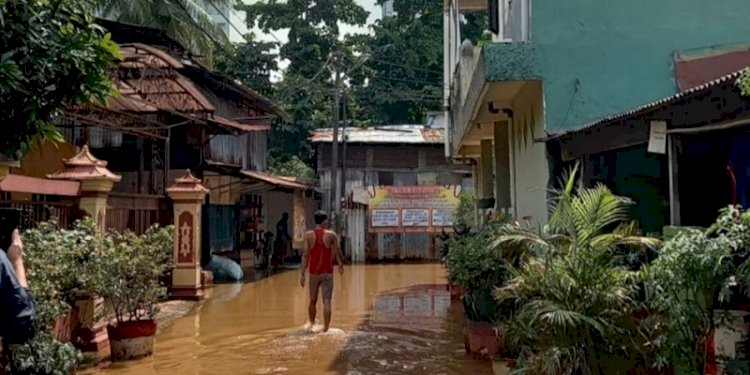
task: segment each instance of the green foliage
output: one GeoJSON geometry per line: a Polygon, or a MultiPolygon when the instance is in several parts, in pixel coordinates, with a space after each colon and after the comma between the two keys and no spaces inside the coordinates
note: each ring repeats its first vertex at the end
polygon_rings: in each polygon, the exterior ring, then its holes
{"type": "Polygon", "coordinates": [[[108,238],[98,235],[93,219],[87,218],[75,223],[72,229],[60,229],[55,222],[39,224],[38,228],[25,231],[23,235],[26,268],[30,289],[37,302],[37,321],[39,329],[46,329],[56,319],[66,313],[77,296],[97,294],[99,285],[112,276],[108,267],[101,255],[103,250],[112,244],[108,238]]]}
{"type": "MultiPolygon", "coordinates": [[[[100,3],[97,10],[103,17],[111,20],[149,27],[164,31],[167,35],[181,43],[189,50],[198,56],[202,56],[205,63],[211,66],[213,57],[213,48],[218,47],[225,47],[228,43],[227,35],[214,21],[212,17],[201,5],[197,0],[96,0],[100,3]]],[[[218,7],[231,3],[231,0],[210,0],[218,7]]],[[[206,4],[211,5],[207,0],[206,4]]]]}
{"type": "Polygon", "coordinates": [[[160,284],[159,279],[169,268],[171,263],[173,231],[173,226],[161,228],[157,226],[152,226],[141,237],[131,232],[120,233],[111,233],[115,245],[104,250],[103,256],[111,274],[118,277],[110,277],[99,286],[100,294],[111,306],[118,323],[140,320],[154,319],[158,311],[158,302],[166,296],[166,288],[160,284]]]}
{"type": "Polygon", "coordinates": [[[11,347],[12,356],[11,360],[15,371],[14,374],[23,375],[69,375],[82,362],[83,358],[82,354],[70,343],[61,343],[53,338],[49,332],[41,331],[28,343],[11,347]]]}
{"type": "Polygon", "coordinates": [[[255,35],[251,33],[245,36],[245,42],[233,45],[226,48],[219,48],[216,52],[215,65],[216,69],[233,78],[237,79],[245,85],[263,95],[272,96],[274,92],[271,80],[271,73],[279,68],[274,51],[278,43],[266,42],[256,40],[255,35]]]}
{"type": "Polygon", "coordinates": [[[79,352],[70,344],[62,344],[54,340],[49,330],[55,320],[70,311],[74,299],[78,296],[100,295],[113,305],[118,320],[151,317],[156,313],[156,304],[164,294],[164,288],[157,282],[164,271],[172,267],[173,226],[161,228],[157,226],[150,228],[140,237],[130,233],[121,234],[111,233],[103,235],[98,233],[95,222],[89,217],[75,223],[71,229],[60,229],[55,222],[39,224],[38,228],[25,231],[23,235],[26,269],[30,289],[36,301],[37,313],[37,334],[31,342],[11,348],[14,365],[24,374],[67,374],[79,364],[82,358],[79,352]]]}
{"type": "Polygon", "coordinates": [[[49,122],[66,106],[105,101],[113,92],[109,73],[119,53],[116,45],[93,24],[88,9],[91,3],[86,0],[63,0],[57,1],[35,0],[2,0],[0,6],[0,81],[0,123],[4,124],[3,135],[0,139],[0,154],[11,157],[27,152],[35,140],[46,139],[61,141],[61,136],[49,122]]]}
{"type": "Polygon", "coordinates": [[[745,69],[742,73],[740,77],[737,81],[737,84],[740,89],[743,96],[750,96],[750,69],[745,69]]]}
{"type": "Polygon", "coordinates": [[[687,229],[665,243],[654,263],[645,272],[645,279],[651,295],[649,301],[654,308],[664,313],[667,319],[669,331],[659,338],[665,345],[659,363],[674,363],[686,371],[701,372],[704,365],[706,335],[722,317],[714,315],[714,311],[724,306],[730,306],[738,291],[744,291],[745,296],[750,295],[750,262],[747,251],[750,247],[750,234],[748,230],[750,222],[750,212],[740,212],[735,206],[723,210],[714,225],[707,231],[687,229]]]}
{"type": "Polygon", "coordinates": [[[298,177],[311,179],[315,177],[315,171],[297,156],[281,155],[277,153],[270,154],[268,170],[272,173],[279,176],[298,177]]]}
{"type": "Polygon", "coordinates": [[[577,166],[563,181],[563,190],[557,192],[552,204],[549,223],[538,230],[514,223],[501,226],[493,246],[501,253],[513,250],[516,266],[510,268],[514,278],[506,285],[496,290],[495,296],[501,303],[511,301],[518,305],[518,311],[502,325],[511,345],[519,354],[517,371],[521,373],[540,374],[618,373],[618,367],[611,364],[631,360],[640,348],[639,337],[632,334],[638,329],[631,317],[638,307],[634,299],[637,289],[633,281],[635,273],[619,265],[616,250],[624,245],[650,249],[659,245],[658,240],[639,236],[633,225],[626,223],[629,201],[615,195],[603,185],[585,189],[576,190],[577,166]],[[515,251],[517,245],[523,246],[523,252],[515,251]]]}
{"type": "Polygon", "coordinates": [[[475,224],[475,196],[472,192],[462,191],[459,197],[459,204],[456,209],[454,215],[454,223],[455,227],[460,228],[473,227],[475,224]]]}
{"type": "Polygon", "coordinates": [[[445,260],[448,272],[448,279],[465,290],[464,301],[468,318],[475,321],[483,321],[494,322],[498,316],[497,306],[492,299],[492,291],[494,287],[500,286],[508,279],[504,260],[501,254],[487,247],[491,230],[488,226],[477,233],[469,233],[462,235],[455,235],[447,241],[449,250],[445,260]]]}
{"type": "MultiPolygon", "coordinates": [[[[333,88],[333,67],[329,58],[335,50],[346,50],[340,40],[339,24],[362,25],[367,21],[367,12],[353,0],[295,1],[282,2],[263,0],[239,6],[246,11],[248,28],[252,28],[256,26],[265,32],[288,30],[288,41],[280,46],[278,58],[289,62],[282,80],[275,85],[273,98],[280,102],[293,119],[290,123],[276,123],[273,127],[270,142],[270,147],[285,154],[297,156],[302,161],[309,162],[313,152],[307,138],[311,130],[330,126],[333,88]]],[[[263,52],[256,47],[256,54],[263,52]]]]}

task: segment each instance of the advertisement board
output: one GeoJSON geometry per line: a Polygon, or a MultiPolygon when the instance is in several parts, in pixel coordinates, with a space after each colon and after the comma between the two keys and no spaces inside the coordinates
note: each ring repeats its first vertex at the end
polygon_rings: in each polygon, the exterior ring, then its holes
{"type": "Polygon", "coordinates": [[[369,206],[369,224],[370,232],[381,233],[412,232],[437,232],[451,229],[453,224],[453,213],[458,206],[461,187],[456,185],[441,186],[436,184],[426,186],[374,186],[367,189],[370,197],[369,206]]]}

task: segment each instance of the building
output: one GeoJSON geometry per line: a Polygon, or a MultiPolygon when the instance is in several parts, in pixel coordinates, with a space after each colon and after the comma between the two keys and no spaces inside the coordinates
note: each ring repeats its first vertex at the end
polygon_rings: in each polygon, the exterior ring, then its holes
{"type": "MultiPolygon", "coordinates": [[[[665,226],[691,226],[706,227],[714,222],[720,209],[732,204],[750,208],[750,169],[748,165],[750,145],[749,127],[750,121],[750,98],[743,96],[737,82],[743,71],[737,71],[673,95],[590,123],[583,129],[558,135],[549,141],[557,143],[564,159],[583,161],[586,183],[601,182],[622,191],[630,186],[631,191],[623,193],[636,198],[639,218],[652,220],[650,227],[654,232],[665,226]],[[648,176],[650,185],[626,181],[648,176]]],[[[680,83],[690,82],[706,73],[701,69],[694,75],[686,74],[680,83]]]]}
{"type": "Polygon", "coordinates": [[[385,0],[381,5],[382,12],[382,16],[383,18],[392,16],[396,15],[394,8],[394,0],[385,0]]]}
{"type": "Polygon", "coordinates": [[[202,7],[212,18],[218,27],[223,30],[231,43],[239,43],[244,41],[244,35],[248,32],[245,20],[245,12],[235,9],[233,1],[199,0],[199,3],[202,7]]]}
{"type": "MultiPolygon", "coordinates": [[[[347,128],[345,132],[345,147],[343,141],[339,147],[339,161],[343,168],[343,190],[338,187],[346,208],[341,221],[345,226],[347,256],[356,261],[402,259],[439,259],[437,237],[443,230],[451,231],[452,220],[444,215],[452,215],[461,190],[471,190],[469,169],[463,166],[454,166],[445,158],[442,116],[431,116],[433,127],[422,125],[399,125],[368,128],[347,128]],[[388,222],[378,219],[382,213],[391,215],[388,222]],[[422,215],[420,220],[413,215],[422,215]]],[[[330,208],[326,204],[337,189],[332,182],[332,154],[333,130],[320,128],[312,133],[311,140],[315,148],[320,186],[324,195],[324,208],[330,208]]],[[[344,139],[340,132],[338,140],[344,139]]]]}
{"type": "Polygon", "coordinates": [[[260,247],[264,232],[274,231],[279,217],[286,211],[295,219],[288,225],[297,249],[302,246],[304,230],[317,207],[313,182],[269,174],[266,170],[267,141],[271,120],[287,120],[289,116],[274,103],[251,89],[201,65],[189,56],[185,48],[158,30],[103,20],[97,20],[120,46],[122,58],[113,74],[120,96],[110,98],[107,104],[67,108],[56,124],[65,138],[65,143],[34,151],[27,155],[0,180],[0,206],[20,207],[29,212],[29,220],[44,221],[55,218],[64,224],[69,223],[77,192],[68,184],[44,178],[65,168],[62,160],[74,157],[85,146],[96,159],[107,161],[109,170],[121,177],[107,197],[104,227],[108,229],[142,232],[155,223],[166,224],[174,221],[166,189],[188,169],[210,190],[202,207],[202,260],[205,265],[213,254],[222,254],[238,261],[246,254],[251,262],[253,250],[260,247]],[[36,188],[31,190],[28,182],[33,182],[36,188]]]}
{"type": "Polygon", "coordinates": [[[592,0],[555,1],[545,0],[531,0],[451,0],[445,8],[445,97],[446,115],[449,119],[446,148],[455,161],[474,163],[477,190],[482,206],[508,211],[517,218],[530,217],[536,223],[545,222],[547,215],[547,189],[565,166],[554,144],[544,143],[548,136],[577,129],[592,121],[678,92],[674,73],[680,57],[676,52],[744,42],[750,29],[742,14],[750,11],[750,3],[733,0],[718,5],[697,0],[679,0],[620,2],[603,2],[592,0]],[[478,48],[461,40],[461,14],[467,12],[490,12],[493,42],[478,48]]]}

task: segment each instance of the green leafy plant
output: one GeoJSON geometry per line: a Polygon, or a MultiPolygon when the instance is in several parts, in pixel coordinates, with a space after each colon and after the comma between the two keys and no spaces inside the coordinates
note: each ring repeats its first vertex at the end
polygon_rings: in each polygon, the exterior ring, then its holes
{"type": "Polygon", "coordinates": [[[104,249],[111,245],[110,239],[97,233],[96,224],[90,217],[75,222],[71,229],[60,229],[55,222],[40,223],[37,228],[28,230],[23,233],[24,246],[26,255],[26,266],[31,290],[38,303],[37,322],[45,328],[69,310],[76,297],[97,294],[99,286],[107,279],[111,277],[105,260],[102,256],[104,249]]]}
{"type": "Polygon", "coordinates": [[[96,225],[91,218],[75,222],[71,229],[60,229],[55,222],[40,223],[37,228],[28,230],[23,233],[25,261],[30,290],[35,299],[37,308],[36,325],[37,335],[29,342],[22,345],[16,345],[11,348],[13,366],[16,372],[23,374],[67,374],[79,364],[82,358],[80,352],[71,345],[61,343],[55,340],[50,332],[54,321],[69,312],[76,296],[97,294],[99,285],[106,279],[112,277],[102,255],[108,244],[107,237],[99,235],[96,231],[96,225]]]}
{"type": "Polygon", "coordinates": [[[82,362],[83,358],[82,354],[72,345],[68,343],[61,343],[53,338],[49,332],[39,331],[31,341],[25,344],[11,347],[11,358],[13,374],[24,375],[68,375],[82,362]]]}
{"type": "Polygon", "coordinates": [[[616,250],[624,246],[634,246],[640,248],[656,248],[659,244],[659,240],[640,236],[635,226],[627,222],[629,200],[615,195],[603,185],[577,190],[577,166],[562,181],[563,190],[555,192],[549,222],[539,229],[516,223],[501,225],[493,245],[498,253],[513,251],[511,258],[512,281],[495,291],[495,296],[500,303],[515,302],[519,309],[502,325],[503,331],[518,356],[517,373],[542,374],[556,374],[617,373],[618,368],[628,368],[611,364],[628,360],[637,344],[634,338],[635,328],[631,317],[638,307],[634,299],[637,289],[634,282],[635,273],[619,264],[616,250]]]}
{"type": "MultiPolygon", "coordinates": [[[[708,230],[686,229],[666,242],[653,264],[644,271],[644,278],[650,295],[649,304],[667,316],[668,330],[659,338],[664,344],[664,350],[659,359],[659,364],[671,363],[686,372],[702,372],[706,364],[706,339],[715,326],[724,319],[714,311],[732,307],[735,300],[749,297],[750,265],[747,252],[750,247],[750,234],[748,230],[750,222],[750,213],[741,211],[735,207],[729,207],[721,211],[717,220],[708,230]]],[[[734,361],[733,366],[744,364],[734,361]]]]}
{"type": "Polygon", "coordinates": [[[446,260],[449,280],[465,290],[464,301],[468,318],[475,321],[494,322],[498,315],[498,308],[492,297],[492,291],[494,287],[502,285],[507,278],[504,259],[501,254],[492,250],[487,245],[492,231],[489,227],[481,230],[477,233],[472,233],[460,236],[455,236],[448,240],[449,250],[446,260]]]}
{"type": "Polygon", "coordinates": [[[27,152],[34,142],[44,138],[54,141],[62,141],[62,136],[52,124],[52,120],[68,106],[85,105],[94,102],[104,103],[114,91],[111,80],[110,73],[119,54],[118,47],[94,24],[91,15],[91,2],[87,0],[48,1],[44,0],[2,0],[0,4],[0,90],[0,121],[3,125],[3,135],[0,139],[0,154],[11,157],[27,152]]]}
{"type": "Polygon", "coordinates": [[[101,286],[101,294],[111,307],[118,323],[141,320],[153,320],[158,312],[158,303],[166,294],[166,288],[159,283],[160,278],[170,266],[171,252],[172,247],[171,243],[173,227],[164,228],[152,227],[144,235],[139,236],[131,232],[111,234],[115,245],[107,251],[104,256],[108,264],[110,272],[114,276],[103,282],[101,286]]]}

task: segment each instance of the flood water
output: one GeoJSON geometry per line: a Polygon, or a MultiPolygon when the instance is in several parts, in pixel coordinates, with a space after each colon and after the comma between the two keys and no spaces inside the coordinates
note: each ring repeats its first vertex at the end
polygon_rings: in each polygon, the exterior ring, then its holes
{"type": "MultiPolygon", "coordinates": [[[[251,283],[215,286],[208,301],[193,313],[178,319],[160,332],[157,338],[154,356],[138,361],[116,364],[98,374],[221,374],[462,374],[491,374],[490,364],[469,359],[465,356],[460,323],[453,314],[449,314],[450,297],[445,287],[445,270],[439,265],[365,265],[346,267],[345,276],[336,275],[333,300],[333,317],[329,333],[316,333],[321,327],[306,327],[308,291],[300,287],[298,270],[282,272],[251,283]]],[[[318,320],[322,323],[322,306],[319,301],[318,320]]]]}

